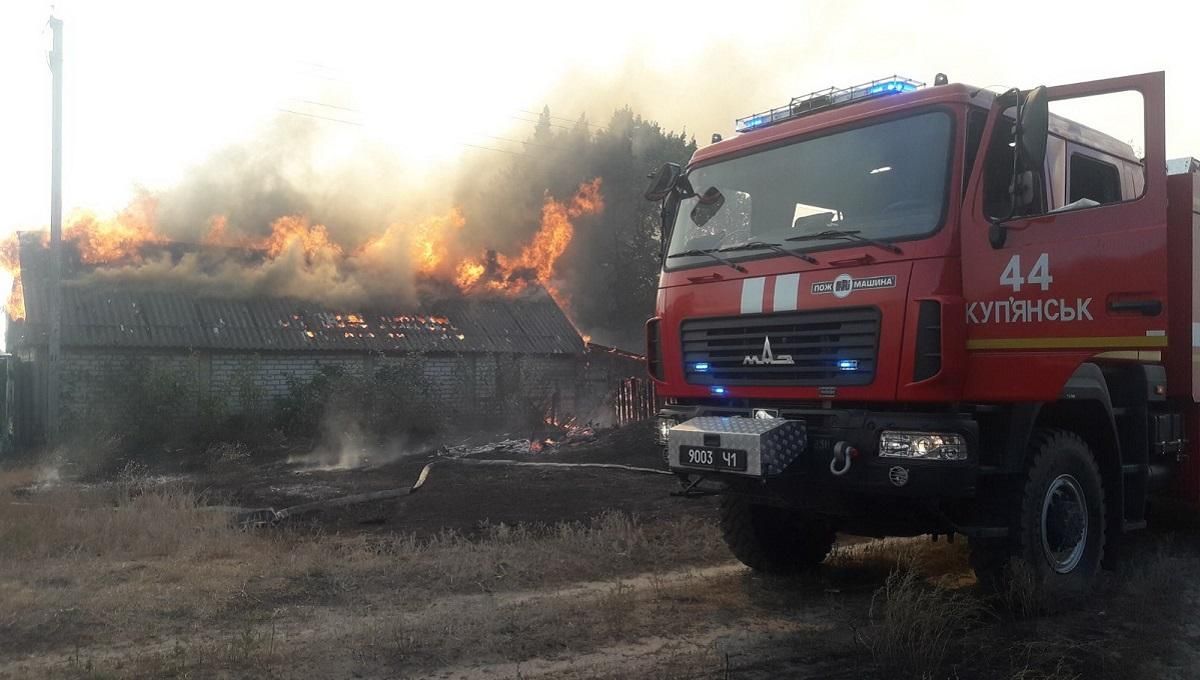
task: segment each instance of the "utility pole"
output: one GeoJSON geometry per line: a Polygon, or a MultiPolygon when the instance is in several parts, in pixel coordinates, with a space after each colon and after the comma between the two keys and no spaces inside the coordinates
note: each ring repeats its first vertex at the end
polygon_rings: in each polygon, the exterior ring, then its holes
{"type": "Polygon", "coordinates": [[[49,332],[48,343],[45,439],[49,447],[58,444],[60,432],[60,378],[62,278],[62,105],[63,79],[63,21],[53,16],[48,20],[53,36],[52,49],[49,55],[49,63],[52,74],[52,161],[51,194],[49,294],[49,332]]]}

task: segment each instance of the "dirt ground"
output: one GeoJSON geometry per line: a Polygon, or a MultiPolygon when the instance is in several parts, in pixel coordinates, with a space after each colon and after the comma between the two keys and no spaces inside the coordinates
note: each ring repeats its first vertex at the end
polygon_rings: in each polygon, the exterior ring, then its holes
{"type": "MultiPolygon", "coordinates": [[[[969,572],[964,545],[916,539],[871,541],[845,537],[822,569],[810,575],[784,579],[756,575],[730,560],[717,532],[713,502],[670,498],[671,477],[604,470],[555,470],[437,467],[420,494],[304,516],[284,525],[246,530],[232,525],[222,506],[279,508],[323,498],[411,485],[429,455],[418,453],[383,465],[344,470],[316,469],[289,451],[239,451],[196,469],[129,469],[109,482],[71,480],[39,465],[0,469],[0,677],[99,678],[147,677],[410,678],[1002,678],[1013,680],[1088,678],[1192,678],[1200,672],[1200,627],[1192,614],[1200,602],[1192,574],[1200,573],[1200,530],[1184,527],[1143,535],[1131,559],[1106,577],[1095,597],[1064,613],[1033,613],[1015,590],[1004,603],[982,598],[969,572]]],[[[645,428],[604,433],[595,443],[518,459],[659,465],[645,428]]]]}
{"type": "MultiPolygon", "coordinates": [[[[711,500],[682,501],[668,494],[679,487],[671,477],[595,469],[555,470],[520,468],[473,468],[439,463],[419,493],[399,501],[371,504],[322,513],[314,518],[327,528],[429,534],[451,530],[471,535],[483,523],[545,523],[586,521],[608,510],[618,510],[651,522],[690,512],[709,517],[711,500]]],[[[220,502],[247,508],[268,507],[277,509],[330,497],[411,486],[427,462],[438,459],[427,449],[389,462],[350,469],[325,469],[294,453],[273,455],[266,462],[219,465],[188,475],[192,482],[220,502]]],[[[663,465],[646,424],[604,433],[594,441],[557,449],[544,454],[486,453],[474,457],[565,463],[580,462],[612,463],[660,469],[663,465]]],[[[385,445],[378,455],[391,457],[385,445]]]]}

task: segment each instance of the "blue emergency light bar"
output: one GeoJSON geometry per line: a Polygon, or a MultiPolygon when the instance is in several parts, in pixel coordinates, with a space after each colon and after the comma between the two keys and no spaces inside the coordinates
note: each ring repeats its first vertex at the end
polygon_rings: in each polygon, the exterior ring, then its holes
{"type": "Polygon", "coordinates": [[[776,108],[736,120],[735,131],[740,133],[746,132],[800,117],[814,112],[831,108],[853,102],[875,97],[914,91],[925,86],[925,83],[898,76],[893,76],[886,78],[872,81],[844,89],[830,88],[819,90],[803,96],[793,98],[788,105],[776,108]]]}

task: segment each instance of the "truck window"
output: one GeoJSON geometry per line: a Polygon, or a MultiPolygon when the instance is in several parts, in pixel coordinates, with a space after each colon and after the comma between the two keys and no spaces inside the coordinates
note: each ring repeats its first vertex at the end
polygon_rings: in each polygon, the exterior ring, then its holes
{"type": "MultiPolygon", "coordinates": [[[[891,240],[919,238],[941,227],[950,189],[950,162],[955,141],[954,119],[948,112],[933,109],[805,139],[695,168],[688,174],[696,195],[680,200],[668,249],[669,268],[711,264],[711,258],[682,254],[688,251],[735,246],[755,241],[779,243],[789,238],[811,236],[832,229],[851,229],[868,238],[891,240]]],[[[738,259],[776,256],[771,248],[735,250],[738,259]]],[[[815,247],[844,245],[835,239],[813,239],[815,247]]]]}
{"type": "Polygon", "coordinates": [[[1072,203],[1087,198],[1100,204],[1114,203],[1122,201],[1120,175],[1116,165],[1076,152],[1071,155],[1069,174],[1070,188],[1068,201],[1072,203]]]}
{"type": "MultiPolygon", "coordinates": [[[[1056,210],[1084,208],[1135,199],[1143,193],[1145,181],[1145,169],[1141,160],[1145,144],[1144,103],[1141,94],[1135,91],[1122,91],[1051,101],[1049,105],[1051,115],[1050,126],[1052,134],[1063,138],[1067,141],[1065,205],[1054,206],[1056,210]]],[[[1053,146],[1048,149],[1048,159],[1053,146]]]]}

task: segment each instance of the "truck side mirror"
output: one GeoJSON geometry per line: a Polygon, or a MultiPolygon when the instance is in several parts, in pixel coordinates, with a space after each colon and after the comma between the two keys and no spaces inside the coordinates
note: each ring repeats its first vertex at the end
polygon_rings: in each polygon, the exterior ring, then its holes
{"type": "Polygon", "coordinates": [[[1020,146],[1022,164],[1028,169],[1040,169],[1044,166],[1047,144],[1049,119],[1048,102],[1045,86],[1039,86],[1027,92],[1021,111],[1020,138],[1016,141],[1020,146]]]}
{"type": "Polygon", "coordinates": [[[681,166],[676,163],[664,163],[658,170],[650,175],[651,183],[644,195],[647,200],[656,202],[662,200],[675,188],[683,174],[681,166]]]}
{"type": "Polygon", "coordinates": [[[1012,102],[1020,102],[1018,123],[1015,127],[1013,170],[1009,187],[1012,202],[1009,214],[1003,218],[991,220],[989,239],[991,246],[996,249],[1003,247],[1006,241],[1008,228],[1005,224],[1016,215],[1018,207],[1027,208],[1037,199],[1036,185],[1041,182],[1047,148],[1049,119],[1048,100],[1045,86],[1038,86],[1027,92],[1021,101],[1018,89],[1011,90],[1000,98],[996,103],[1003,111],[1004,101],[1009,97],[1013,97],[1012,102]]]}

